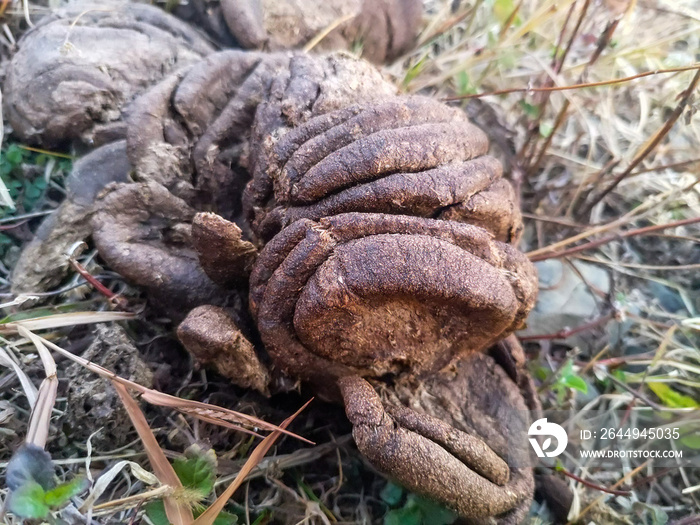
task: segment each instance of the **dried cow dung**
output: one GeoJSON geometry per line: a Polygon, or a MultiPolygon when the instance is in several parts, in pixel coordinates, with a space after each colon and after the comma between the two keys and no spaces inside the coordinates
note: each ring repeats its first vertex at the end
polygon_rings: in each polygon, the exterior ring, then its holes
{"type": "Polygon", "coordinates": [[[186,71],[168,78],[148,91],[133,104],[129,117],[127,137],[129,157],[140,179],[158,182],[188,201],[229,216],[238,214],[241,208],[240,193],[250,177],[247,162],[250,141],[266,140],[255,132],[267,129],[254,122],[265,122],[267,127],[306,121],[312,115],[334,111],[345,106],[350,101],[363,102],[392,96],[395,90],[376,70],[363,61],[337,55],[316,58],[294,53],[264,54],[230,50],[211,55],[186,71]],[[277,123],[283,115],[285,121],[277,123]]]}
{"type": "Polygon", "coordinates": [[[110,185],[98,196],[91,222],[93,240],[104,260],[129,281],[148,290],[151,299],[178,319],[191,310],[177,332],[190,351],[234,381],[267,392],[299,380],[310,383],[323,398],[344,402],[359,450],[379,469],[416,492],[422,493],[481,523],[519,524],[533,495],[533,474],[527,463],[527,440],[521,438],[539,404],[520,347],[510,334],[521,327],[536,298],[537,278],[533,265],[514,246],[522,228],[517,198],[498,161],[489,155],[488,138],[458,110],[424,97],[396,95],[396,89],[366,62],[339,55],[316,57],[295,53],[268,54],[224,50],[164,78],[132,103],[127,121],[126,150],[136,181],[110,185]]]}
{"type": "Polygon", "coordinates": [[[4,87],[6,115],[16,133],[22,140],[45,147],[53,147],[77,141],[90,145],[104,143],[124,136],[124,126],[121,120],[123,107],[140,93],[173,71],[196,62],[214,50],[207,40],[185,23],[155,7],[136,3],[86,3],[82,2],[53,12],[25,34],[18,44],[18,50],[10,63],[4,87]]]}
{"type": "Polygon", "coordinates": [[[301,48],[315,42],[314,51],[354,50],[359,52],[363,58],[378,63],[392,60],[409,50],[418,32],[423,8],[421,0],[200,0],[175,7],[175,14],[201,27],[223,46],[272,51],[301,48]]]}
{"type": "Polygon", "coordinates": [[[327,374],[342,376],[352,372],[364,376],[379,377],[389,374],[436,372],[459,356],[482,350],[520,326],[534,303],[536,286],[534,270],[524,255],[508,245],[493,240],[485,230],[470,225],[399,215],[351,213],[329,217],[316,222],[304,219],[283,230],[260,253],[250,280],[250,306],[267,351],[285,373],[328,388],[327,374]]]}
{"type": "Polygon", "coordinates": [[[16,294],[30,294],[48,290],[60,284],[69,268],[69,264],[67,254],[75,243],[88,239],[92,231],[90,219],[94,210],[94,203],[100,191],[110,182],[126,182],[131,169],[126,154],[126,140],[120,140],[100,147],[76,161],[71,172],[66,181],[66,198],[56,210],[41,224],[32,240],[25,244],[18,260],[13,268],[11,276],[12,292],[16,294]]]}
{"type": "Polygon", "coordinates": [[[363,56],[376,62],[389,60],[406,51],[413,42],[421,19],[422,5],[419,0],[243,0],[226,0],[219,2],[191,2],[175,10],[204,30],[205,34],[157,7],[123,1],[111,2],[94,0],[71,3],[68,7],[55,10],[24,35],[10,64],[5,84],[6,114],[15,131],[23,140],[46,147],[60,146],[78,141],[91,145],[99,145],[123,137],[125,129],[120,117],[127,104],[147,88],[182,67],[193,64],[214,51],[211,40],[224,41],[223,45],[275,51],[302,47],[316,37],[322,37],[315,48],[320,51],[361,47],[363,56]],[[229,28],[234,37],[226,36],[229,28]]]}
{"type": "Polygon", "coordinates": [[[283,228],[301,218],[318,219],[326,216],[353,211],[405,214],[465,222],[484,227],[500,240],[510,242],[517,240],[523,228],[516,197],[510,184],[502,179],[502,165],[488,154],[488,139],[482,131],[469,122],[462,111],[423,97],[393,97],[385,102],[347,107],[312,118],[287,133],[295,124],[287,119],[271,123],[260,120],[254,133],[261,136],[280,136],[279,140],[264,143],[254,158],[254,181],[248,187],[244,202],[255,233],[266,240],[283,228]]]}

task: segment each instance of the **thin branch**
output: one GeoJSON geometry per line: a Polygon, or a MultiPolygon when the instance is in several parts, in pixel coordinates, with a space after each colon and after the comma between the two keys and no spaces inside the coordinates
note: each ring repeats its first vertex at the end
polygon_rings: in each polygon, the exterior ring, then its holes
{"type": "Polygon", "coordinates": [[[114,292],[105,286],[80,263],[72,256],[68,258],[71,265],[86,281],[100,293],[105,296],[111,305],[123,310],[128,310],[128,302],[125,298],[114,292]]]}
{"type": "Polygon", "coordinates": [[[471,14],[474,12],[474,8],[472,7],[446,21],[439,27],[427,36],[422,38],[415,47],[418,49],[434,39],[442,35],[467,18],[471,14]]]}
{"type": "MultiPolygon", "coordinates": [[[[539,167],[557,132],[565,120],[571,102],[569,98],[566,98],[558,114],[553,127],[540,149],[534,162],[530,158],[527,163],[528,169],[527,177],[532,176],[537,168],[539,167]]],[[[603,51],[608,45],[621,19],[617,18],[608,25],[598,39],[597,45],[592,55],[578,79],[579,83],[583,81],[587,76],[589,69],[594,65],[601,55],[603,51]]],[[[589,5],[586,4],[585,9],[589,5]]]]}
{"type": "Polygon", "coordinates": [[[617,490],[613,488],[607,488],[596,484],[586,480],[570,472],[565,469],[555,469],[551,469],[562,473],[566,476],[588,487],[605,493],[622,496],[629,496],[631,493],[631,491],[625,490],[617,490]]]}
{"type": "Polygon", "coordinates": [[[587,228],[591,225],[579,223],[573,221],[547,216],[542,216],[526,212],[522,212],[521,214],[523,218],[535,221],[556,224],[570,228],[582,229],[587,228]]]}
{"type": "Polygon", "coordinates": [[[499,40],[501,40],[505,35],[507,31],[511,26],[515,20],[522,6],[523,0],[521,0],[514,8],[505,22],[502,26],[499,35],[499,40]]]}
{"type": "Polygon", "coordinates": [[[565,257],[577,253],[599,247],[612,241],[647,234],[666,229],[694,224],[700,222],[700,217],[693,217],[686,219],[664,224],[648,226],[610,235],[594,241],[591,241],[582,245],[574,247],[558,252],[550,252],[544,251],[530,256],[530,260],[533,262],[556,258],[565,257]]]}
{"type": "Polygon", "coordinates": [[[629,175],[632,177],[648,173],[653,172],[659,171],[667,169],[675,169],[698,163],[700,162],[700,158],[697,158],[689,160],[656,166],[648,168],[641,169],[629,175]]]}
{"type": "MultiPolygon", "coordinates": [[[[614,484],[610,489],[616,489],[629,479],[633,478],[636,474],[644,470],[647,466],[651,460],[648,460],[643,463],[628,473],[614,484]]],[[[582,519],[590,510],[598,505],[606,496],[601,495],[586,506],[572,521],[577,521],[582,519]]]]}
{"type": "MultiPolygon", "coordinates": [[[[528,135],[518,155],[519,159],[523,159],[526,151],[529,146],[529,151],[527,161],[523,163],[526,173],[525,178],[528,179],[533,170],[531,159],[535,153],[539,139],[539,118],[535,125],[530,125],[528,131],[528,135]]],[[[586,0],[580,12],[576,23],[561,57],[553,68],[554,75],[558,75],[561,71],[581,27],[586,14],[590,6],[590,0],[586,0]]],[[[569,102],[566,100],[558,118],[545,144],[541,149],[542,152],[546,150],[561,123],[561,118],[568,108],[569,102]]],[[[559,48],[560,43],[563,39],[563,34],[577,2],[573,2],[571,6],[561,32],[553,60],[556,60],[556,54],[559,48]]],[[[545,92],[542,100],[539,105],[537,114],[541,118],[550,99],[551,92],[545,92]]],[[[554,83],[554,79],[551,75],[548,79],[545,87],[552,87],[554,83]]],[[[539,164],[542,155],[540,155],[535,165],[539,164]]]]}
{"type": "Polygon", "coordinates": [[[333,31],[340,26],[345,23],[357,16],[353,13],[340,17],[334,21],[322,30],[305,45],[303,49],[304,52],[309,52],[333,31]]]}
{"type": "Polygon", "coordinates": [[[566,328],[554,333],[523,336],[518,337],[520,341],[533,341],[542,340],[565,339],[569,337],[604,324],[616,317],[616,312],[612,312],[604,316],[598,318],[572,329],[566,328]]]}
{"type": "Polygon", "coordinates": [[[515,93],[532,93],[541,92],[564,91],[586,88],[612,85],[624,83],[649,76],[681,72],[695,70],[700,70],[700,63],[696,63],[688,66],[650,71],[627,77],[603,81],[577,84],[565,86],[513,88],[484,93],[462,95],[443,98],[442,100],[447,102],[475,98],[480,98],[488,96],[501,95],[515,93]]]}
{"type": "MultiPolygon", "coordinates": [[[[700,81],[700,69],[697,70],[689,86],[685,91],[680,101],[671,115],[662,126],[638,153],[626,169],[618,175],[615,178],[595,199],[584,208],[582,215],[588,214],[594,206],[600,202],[611,192],[617,187],[620,182],[630,175],[637,166],[653,151],[674,125],[685,109],[689,102],[700,81]]],[[[697,69],[698,65],[693,66],[697,69]]]]}

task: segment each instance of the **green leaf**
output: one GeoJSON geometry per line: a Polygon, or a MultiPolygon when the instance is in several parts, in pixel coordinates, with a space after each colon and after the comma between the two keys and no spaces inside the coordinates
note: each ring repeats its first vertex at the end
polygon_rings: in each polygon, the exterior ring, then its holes
{"type": "Polygon", "coordinates": [[[266,523],[271,513],[270,509],[265,508],[261,513],[255,520],[251,525],[259,525],[263,523],[264,522],[266,523]]]}
{"type": "Polygon", "coordinates": [[[574,370],[574,363],[570,358],[559,372],[559,376],[556,385],[562,386],[566,388],[572,388],[584,393],[588,392],[588,386],[581,376],[578,375],[574,370]]]}
{"type": "Polygon", "coordinates": [[[535,369],[534,372],[535,377],[541,381],[545,381],[550,375],[550,370],[545,367],[540,366],[535,369]]]}
{"type": "Polygon", "coordinates": [[[45,501],[45,491],[39,484],[34,481],[28,481],[10,494],[8,505],[8,509],[17,516],[26,519],[40,519],[44,518],[48,515],[50,510],[49,506],[45,501]]]}
{"type": "Polygon", "coordinates": [[[204,451],[198,445],[193,445],[186,450],[185,457],[176,459],[173,463],[173,467],[179,479],[186,488],[193,489],[201,493],[202,497],[205,497],[213,491],[216,475],[217,462],[215,452],[211,449],[204,451]]]}
{"type": "Polygon", "coordinates": [[[700,406],[696,400],[689,396],[680,393],[674,390],[665,383],[659,382],[648,382],[647,384],[650,389],[657,395],[664,405],[670,408],[699,408],[700,406]]]}
{"type": "Polygon", "coordinates": [[[16,179],[11,179],[8,181],[6,181],[6,185],[8,189],[13,190],[15,191],[15,195],[16,195],[16,191],[20,189],[23,185],[21,181],[16,179]]]}
{"type": "Polygon", "coordinates": [[[687,435],[680,438],[680,443],[684,446],[691,449],[696,450],[700,450],[700,434],[693,434],[691,435],[687,435]]]}
{"type": "Polygon", "coordinates": [[[461,71],[456,75],[455,80],[456,90],[458,95],[477,94],[477,89],[472,83],[470,78],[466,71],[461,71]]]}
{"type": "Polygon", "coordinates": [[[668,516],[664,510],[655,505],[651,505],[640,502],[634,502],[632,505],[632,510],[638,519],[634,522],[649,524],[650,525],[666,525],[668,522],[668,516]]]}
{"type": "Polygon", "coordinates": [[[7,149],[4,156],[9,163],[15,167],[21,164],[24,156],[24,151],[15,144],[11,144],[7,149]]]}
{"type": "Polygon", "coordinates": [[[25,185],[25,195],[27,199],[34,200],[38,199],[42,193],[42,189],[38,187],[35,183],[27,181],[25,185]]]}
{"type": "Polygon", "coordinates": [[[400,502],[402,498],[403,494],[403,488],[395,483],[389,482],[382,490],[380,494],[381,499],[390,506],[393,507],[397,506],[400,502]]]}
{"type": "Polygon", "coordinates": [[[552,134],[553,130],[553,125],[550,123],[544,122],[540,122],[539,127],[539,131],[540,135],[544,138],[547,138],[552,134]]]}
{"type": "Polygon", "coordinates": [[[415,78],[419,75],[424,68],[427,62],[427,56],[424,56],[414,65],[407,70],[405,76],[403,80],[403,85],[406,86],[415,78]]]}
{"type": "Polygon", "coordinates": [[[417,507],[420,508],[423,515],[423,525],[450,525],[456,521],[457,515],[448,509],[430,500],[420,497],[416,497],[415,499],[417,507]]]}
{"type": "Polygon", "coordinates": [[[69,502],[71,498],[81,493],[88,488],[90,484],[88,480],[82,476],[78,476],[70,481],[59,485],[45,493],[45,503],[51,507],[61,507],[69,502]]]}
{"type": "Polygon", "coordinates": [[[573,369],[573,361],[569,360],[563,368],[561,369],[557,384],[568,388],[572,388],[580,391],[586,393],[588,389],[586,383],[573,369]]]}
{"type": "Polygon", "coordinates": [[[612,371],[612,373],[613,377],[626,384],[627,382],[627,374],[624,370],[616,369],[612,371]]]}
{"type": "Polygon", "coordinates": [[[423,517],[420,509],[414,506],[409,508],[408,506],[403,508],[389,511],[384,518],[384,525],[422,525],[422,519],[423,517]]]}
{"type": "Polygon", "coordinates": [[[409,494],[406,503],[402,508],[389,511],[384,518],[384,525],[450,525],[456,521],[457,515],[453,512],[430,500],[417,496],[414,494],[409,494]]]}
{"type": "Polygon", "coordinates": [[[146,515],[153,524],[154,525],[170,525],[170,522],[167,517],[165,510],[164,504],[162,500],[157,500],[159,501],[154,501],[147,504],[145,506],[146,515]]]}
{"type": "Polygon", "coordinates": [[[217,517],[214,521],[214,525],[234,525],[238,523],[238,516],[224,511],[222,511],[217,517]]]}
{"type": "Polygon", "coordinates": [[[563,377],[563,384],[568,387],[575,389],[584,393],[587,393],[588,388],[586,382],[579,376],[573,374],[563,377]]]}
{"type": "Polygon", "coordinates": [[[531,104],[523,100],[519,100],[519,104],[528,117],[535,120],[539,118],[540,111],[539,107],[531,104]]]}
{"type": "MultiPolygon", "coordinates": [[[[202,499],[209,495],[213,490],[216,477],[217,459],[213,449],[204,450],[197,445],[192,445],[185,452],[184,456],[173,461],[173,468],[185,488],[191,489],[199,493],[202,499]]],[[[156,525],[170,525],[162,500],[149,503],[145,507],[148,518],[156,525]]],[[[232,525],[238,523],[238,516],[222,511],[214,521],[214,525],[232,525]]],[[[194,512],[196,518],[204,509],[194,512]]]]}

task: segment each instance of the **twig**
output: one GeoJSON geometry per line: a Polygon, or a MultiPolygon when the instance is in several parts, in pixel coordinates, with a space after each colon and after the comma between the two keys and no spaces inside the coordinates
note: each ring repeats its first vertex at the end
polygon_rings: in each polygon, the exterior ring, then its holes
{"type": "Polygon", "coordinates": [[[679,189],[672,189],[658,195],[653,199],[647,199],[647,201],[633,209],[621,217],[610,222],[593,225],[590,229],[547,246],[528,252],[527,255],[531,258],[541,254],[555,251],[555,250],[572,244],[580,240],[587,239],[597,234],[601,234],[613,230],[619,226],[627,225],[634,220],[638,220],[645,217],[654,209],[664,203],[666,199],[673,195],[682,194],[690,190],[700,182],[700,179],[679,189]]]}
{"type": "Polygon", "coordinates": [[[102,503],[93,507],[93,515],[98,516],[108,514],[113,514],[119,511],[127,510],[136,507],[140,507],[145,502],[162,499],[166,496],[172,496],[174,492],[174,488],[168,485],[162,485],[146,492],[139,493],[102,503]]]}
{"type": "Polygon", "coordinates": [[[442,100],[447,102],[456,101],[474,98],[480,98],[488,96],[501,95],[515,93],[532,93],[541,92],[564,91],[595,87],[599,87],[624,83],[649,76],[695,70],[700,70],[700,62],[692,65],[688,66],[650,71],[627,77],[603,81],[577,84],[565,86],[539,87],[533,87],[513,88],[484,93],[462,95],[443,98],[442,100]]]}
{"type": "Polygon", "coordinates": [[[507,31],[511,26],[515,20],[522,6],[523,0],[520,0],[514,8],[502,26],[499,35],[499,41],[504,37],[507,31]]]}
{"type": "Polygon", "coordinates": [[[649,271],[683,271],[700,269],[700,263],[696,263],[681,265],[647,265],[643,264],[623,263],[618,261],[599,259],[601,258],[583,256],[579,255],[577,259],[608,266],[626,268],[637,269],[649,271]]]}
{"type": "Polygon", "coordinates": [[[75,160],[76,156],[68,154],[29,146],[23,145],[19,145],[19,148],[24,150],[42,154],[53,156],[70,160],[75,160]]]}
{"type": "Polygon", "coordinates": [[[641,169],[630,174],[629,177],[632,177],[647,173],[669,169],[674,169],[694,164],[700,162],[700,158],[696,158],[694,159],[688,160],[674,163],[666,164],[648,168],[641,169]]]}
{"type": "Polygon", "coordinates": [[[530,255],[530,260],[533,262],[556,258],[565,257],[577,253],[599,247],[612,241],[650,233],[670,228],[693,224],[700,222],[700,217],[692,217],[687,219],[676,221],[669,223],[644,227],[635,229],[620,233],[610,235],[598,240],[593,241],[558,252],[547,252],[530,255]]]}
{"type": "MultiPolygon", "coordinates": [[[[567,98],[564,102],[558,114],[553,127],[550,133],[546,138],[544,143],[540,149],[535,162],[528,161],[528,177],[531,176],[540,164],[551,144],[552,140],[564,121],[568,111],[571,101],[567,98]]],[[[597,46],[579,78],[579,83],[586,79],[589,69],[593,66],[609,43],[621,19],[617,18],[608,25],[598,39],[597,46]]]]}
{"type": "Polygon", "coordinates": [[[562,473],[566,476],[590,488],[606,493],[621,496],[629,496],[631,493],[631,491],[625,490],[619,490],[612,488],[607,488],[596,484],[586,480],[562,468],[557,469],[553,467],[552,470],[557,471],[562,473]]]}
{"type": "Polygon", "coordinates": [[[422,38],[421,39],[416,46],[417,50],[432,40],[440,36],[467,18],[470,14],[474,12],[474,7],[472,7],[446,21],[439,27],[427,36],[422,38]]]}
{"type": "MultiPolygon", "coordinates": [[[[558,55],[563,43],[565,33],[577,3],[575,0],[568,10],[553,53],[552,60],[552,69],[557,73],[561,72],[564,63],[572,46],[579,29],[588,6],[589,2],[583,8],[576,25],[562,54],[560,58],[558,55]]],[[[552,78],[548,78],[548,84],[552,82],[552,78]]]]}
{"type": "MultiPolygon", "coordinates": [[[[615,489],[620,486],[626,481],[631,478],[644,469],[648,465],[650,460],[648,460],[637,467],[615,483],[610,489],[615,489]]],[[[601,495],[595,500],[587,505],[572,521],[575,522],[582,519],[590,510],[597,506],[600,501],[606,496],[601,495]]]]}
{"type": "MultiPolygon", "coordinates": [[[[525,151],[529,147],[528,161],[522,162],[526,172],[525,178],[528,179],[533,170],[531,159],[535,152],[539,138],[539,119],[536,125],[529,125],[528,134],[518,155],[518,159],[524,159],[525,151]]],[[[560,73],[576,38],[590,5],[590,0],[586,0],[580,12],[576,23],[561,57],[554,65],[553,69],[555,76],[560,73]]],[[[544,153],[561,123],[570,103],[566,100],[553,127],[552,131],[540,151],[544,153]]],[[[553,59],[554,63],[564,32],[577,2],[573,2],[567,16],[559,38],[553,59]]],[[[538,117],[544,116],[544,111],[550,98],[551,92],[546,92],[540,104],[538,110],[538,117]]],[[[552,87],[554,83],[554,77],[548,78],[546,87],[552,87]]],[[[543,154],[539,154],[535,165],[539,165],[542,155],[543,154]]]]}
{"type": "Polygon", "coordinates": [[[580,215],[585,215],[589,213],[595,205],[602,201],[605,197],[617,187],[620,182],[630,175],[635,168],[650,154],[667,134],[674,125],[689,103],[692,95],[700,81],[700,68],[697,64],[693,66],[697,70],[689,86],[684,92],[680,101],[671,115],[664,124],[650,139],[641,150],[636,155],[632,161],[625,170],[615,177],[615,178],[591,203],[587,204],[580,215]]]}
{"type": "Polygon", "coordinates": [[[619,387],[627,392],[633,397],[641,401],[654,410],[660,412],[665,412],[675,414],[685,414],[696,409],[688,408],[670,408],[659,404],[650,399],[636,390],[632,388],[625,383],[619,380],[614,376],[606,371],[604,371],[606,378],[619,387]]]}
{"type": "Polygon", "coordinates": [[[523,336],[517,337],[522,341],[546,340],[561,339],[565,339],[571,336],[599,326],[616,317],[617,313],[612,311],[611,313],[593,320],[577,327],[572,329],[566,328],[554,333],[523,336]]]}
{"type": "Polygon", "coordinates": [[[622,160],[613,158],[606,163],[593,177],[587,177],[579,183],[567,209],[566,216],[569,217],[573,215],[573,213],[578,207],[581,200],[585,201],[598,183],[618,166],[621,161],[622,160]],[[589,187],[588,191],[584,191],[584,185],[589,187]]]}
{"type": "Polygon", "coordinates": [[[72,267],[91,285],[100,293],[106,297],[111,305],[112,305],[123,310],[128,310],[128,303],[126,299],[108,288],[98,280],[81,264],[71,256],[69,257],[69,261],[72,267]]]}
{"type": "Polygon", "coordinates": [[[23,13],[24,13],[25,20],[29,28],[33,28],[34,26],[30,18],[29,7],[29,0],[22,0],[23,13]]]}
{"type": "Polygon", "coordinates": [[[526,212],[522,212],[521,214],[523,218],[540,222],[544,222],[549,223],[556,224],[570,228],[574,228],[581,229],[591,226],[583,224],[574,222],[569,220],[546,216],[542,216],[526,212]]]}
{"type": "Polygon", "coordinates": [[[355,18],[356,14],[348,14],[335,20],[325,28],[322,30],[305,45],[303,49],[304,52],[309,52],[334,30],[346,22],[355,18]]]}
{"type": "MultiPolygon", "coordinates": [[[[4,224],[19,221],[25,221],[32,218],[48,215],[56,211],[52,209],[50,210],[46,210],[18,215],[6,217],[0,219],[0,224],[4,224]]],[[[0,136],[0,142],[1,140],[1,134],[0,136]]],[[[1,97],[0,102],[1,104],[1,97]]]]}

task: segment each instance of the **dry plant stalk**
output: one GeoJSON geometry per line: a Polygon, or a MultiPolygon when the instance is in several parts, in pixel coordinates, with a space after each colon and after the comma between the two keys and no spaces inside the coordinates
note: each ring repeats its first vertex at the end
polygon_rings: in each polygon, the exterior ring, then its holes
{"type": "MultiPolygon", "coordinates": [[[[51,415],[56,399],[58,382],[55,362],[48,347],[110,381],[117,392],[144,446],[148,458],[158,480],[162,485],[159,493],[163,498],[166,515],[173,525],[212,524],[233,494],[281,435],[285,434],[297,437],[285,429],[291,422],[312,400],[310,400],[279,426],[271,425],[261,420],[211,405],[179,399],[145,387],[117,376],[112,372],[96,364],[74,355],[32,332],[27,325],[40,329],[67,325],[66,317],[74,321],[92,319],[91,312],[75,314],[60,314],[53,317],[8,323],[3,326],[3,331],[10,332],[14,331],[34,344],[43,362],[46,376],[39,389],[38,395],[33,407],[26,439],[27,443],[43,448],[48,437],[51,415]],[[128,389],[138,391],[147,402],[176,409],[212,423],[258,435],[250,430],[232,424],[226,419],[246,420],[246,424],[273,430],[255,449],[231,484],[207,510],[195,520],[189,503],[182,499],[183,486],[175,471],[160,447],[141,409],[129,393],[128,389]]],[[[97,316],[102,321],[106,318],[121,319],[123,312],[112,312],[97,316]]]]}
{"type": "MultiPolygon", "coordinates": [[[[260,437],[256,432],[249,430],[254,428],[272,432],[278,430],[297,439],[312,444],[309,440],[255,417],[213,405],[179,398],[146,387],[118,376],[113,372],[83,358],[69,352],[48,340],[35,334],[30,330],[53,328],[87,323],[129,319],[133,318],[133,314],[121,312],[81,312],[68,314],[59,314],[43,318],[25,320],[1,325],[0,333],[24,332],[35,344],[40,344],[53,350],[104,378],[120,384],[128,389],[139,393],[145,401],[155,405],[174,409],[210,423],[216,424],[260,437]]],[[[50,353],[45,354],[50,358],[50,353]]]]}
{"type": "Polygon", "coordinates": [[[58,381],[55,361],[41,339],[23,326],[18,325],[18,334],[31,340],[39,353],[46,375],[40,386],[36,403],[32,408],[27,435],[25,439],[25,443],[34,445],[43,449],[48,438],[51,415],[57,396],[58,381]]]}
{"type": "Polygon", "coordinates": [[[700,217],[693,217],[669,223],[650,226],[634,229],[629,231],[612,234],[601,239],[589,242],[585,244],[567,249],[559,252],[554,251],[550,252],[548,247],[544,247],[535,254],[530,255],[530,260],[534,262],[555,258],[560,258],[569,256],[580,252],[599,247],[612,241],[651,233],[671,228],[690,225],[700,222],[700,217]]]}
{"type": "Polygon", "coordinates": [[[163,500],[167,517],[175,525],[190,525],[194,520],[191,508],[185,503],[177,500],[177,489],[183,489],[182,484],[169,461],[160,447],[142,411],[123,385],[116,381],[112,380],[112,385],[116,390],[143,444],[150,462],[158,479],[162,484],[175,488],[176,494],[165,496],[163,500]]]}
{"type": "Polygon", "coordinates": [[[283,421],[280,425],[280,430],[275,431],[269,435],[255,448],[242,468],[236,477],[223,493],[218,497],[216,501],[195,520],[194,525],[213,525],[216,518],[223,509],[225,505],[253,469],[262,459],[275,442],[282,434],[282,430],[286,428],[309,404],[314,399],[312,398],[291,416],[283,421]]]}

